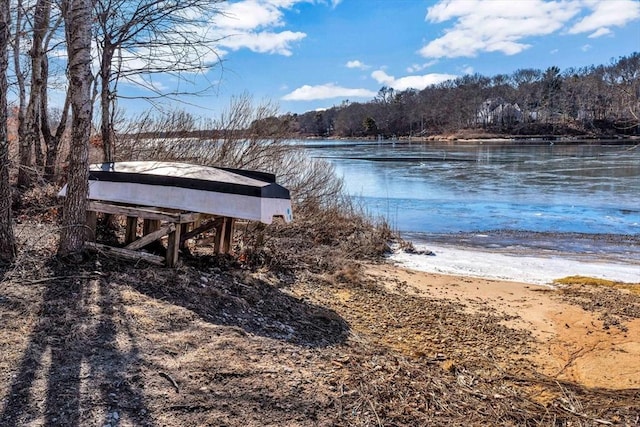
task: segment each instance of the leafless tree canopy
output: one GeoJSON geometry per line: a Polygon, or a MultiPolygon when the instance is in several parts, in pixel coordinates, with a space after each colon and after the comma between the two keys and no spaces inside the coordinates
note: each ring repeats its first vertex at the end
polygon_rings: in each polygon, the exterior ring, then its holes
{"type": "Polygon", "coordinates": [[[617,134],[640,135],[640,52],[614,60],[611,64],[561,70],[554,66],[545,70],[521,69],[509,75],[501,74],[489,77],[478,74],[467,75],[419,90],[397,91],[389,87],[382,87],[375,99],[364,103],[352,103],[348,101],[322,112],[307,112],[296,117],[295,128],[299,135],[343,137],[398,136],[427,136],[468,130],[501,134],[541,135],[560,134],[585,134],[599,136],[617,134]]]}
{"type": "Polygon", "coordinates": [[[134,118],[131,122],[122,124],[122,132],[119,136],[119,155],[115,160],[153,160],[180,161],[211,166],[219,166],[263,171],[275,174],[279,182],[291,190],[295,210],[299,213],[308,210],[338,206],[344,206],[348,203],[344,195],[342,180],[336,176],[333,167],[322,159],[312,159],[286,139],[290,133],[290,123],[285,120],[275,120],[279,109],[271,102],[254,103],[251,96],[245,94],[232,99],[228,108],[213,120],[198,120],[184,111],[175,111],[170,114],[156,115],[148,114],[134,118]]]}
{"type": "Polygon", "coordinates": [[[119,96],[117,89],[119,81],[123,80],[144,87],[150,95],[146,97],[149,101],[193,92],[193,88],[182,91],[178,86],[167,91],[154,84],[152,76],[158,73],[171,74],[179,80],[188,80],[195,74],[202,75],[220,61],[213,46],[212,36],[206,32],[211,17],[219,13],[217,6],[222,0],[207,0],[169,1],[147,0],[136,2],[125,0],[95,0],[95,15],[97,23],[96,38],[100,59],[99,78],[96,83],[100,85],[101,129],[104,161],[112,161],[115,152],[113,123],[115,111],[114,105],[119,96]]]}

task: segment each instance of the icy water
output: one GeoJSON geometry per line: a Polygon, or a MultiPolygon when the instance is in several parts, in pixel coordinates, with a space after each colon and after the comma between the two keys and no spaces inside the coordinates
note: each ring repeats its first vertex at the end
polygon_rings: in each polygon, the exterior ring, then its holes
{"type": "Polygon", "coordinates": [[[446,242],[491,248],[557,250],[579,253],[610,254],[615,258],[640,260],[640,146],[610,142],[568,143],[549,142],[408,143],[404,141],[373,143],[342,141],[301,142],[313,156],[327,159],[344,178],[348,192],[373,216],[384,218],[403,235],[415,241],[446,242]]]}

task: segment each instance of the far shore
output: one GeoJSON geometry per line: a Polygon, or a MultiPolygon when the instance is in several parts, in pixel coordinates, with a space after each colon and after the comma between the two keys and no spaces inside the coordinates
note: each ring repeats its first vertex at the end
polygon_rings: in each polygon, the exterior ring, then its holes
{"type": "Polygon", "coordinates": [[[326,136],[322,137],[310,136],[293,135],[288,138],[293,139],[299,139],[313,141],[324,141],[328,140],[345,141],[382,142],[423,142],[446,143],[532,143],[551,142],[561,144],[584,143],[589,143],[600,142],[622,144],[637,144],[640,140],[640,135],[506,135],[486,133],[475,133],[461,132],[463,133],[439,134],[416,136],[381,136],[359,137],[338,137],[326,136]]]}

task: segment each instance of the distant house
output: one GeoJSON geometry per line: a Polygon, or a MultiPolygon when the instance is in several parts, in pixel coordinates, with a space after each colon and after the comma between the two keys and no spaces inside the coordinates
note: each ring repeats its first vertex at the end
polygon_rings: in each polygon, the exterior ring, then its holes
{"type": "Polygon", "coordinates": [[[477,124],[484,126],[493,125],[504,125],[517,123],[522,121],[523,114],[521,109],[517,103],[509,103],[499,98],[495,99],[488,99],[482,103],[477,113],[477,124]]]}

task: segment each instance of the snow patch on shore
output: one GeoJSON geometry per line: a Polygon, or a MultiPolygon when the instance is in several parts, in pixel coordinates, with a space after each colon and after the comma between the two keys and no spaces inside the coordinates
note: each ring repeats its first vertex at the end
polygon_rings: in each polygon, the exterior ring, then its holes
{"type": "Polygon", "coordinates": [[[389,257],[391,261],[403,267],[414,270],[444,274],[476,277],[535,284],[551,284],[552,280],[570,276],[579,275],[616,281],[636,283],[640,282],[640,265],[631,263],[627,264],[608,261],[602,262],[596,259],[574,259],[560,255],[556,256],[537,256],[500,253],[472,248],[463,248],[434,245],[419,245],[414,245],[417,251],[431,251],[436,255],[415,254],[397,250],[389,257]]]}

